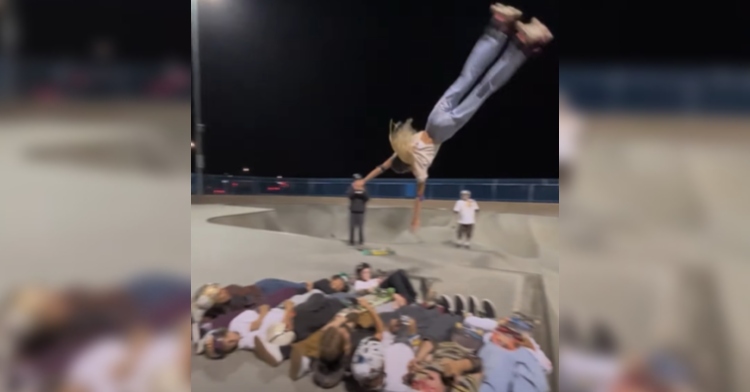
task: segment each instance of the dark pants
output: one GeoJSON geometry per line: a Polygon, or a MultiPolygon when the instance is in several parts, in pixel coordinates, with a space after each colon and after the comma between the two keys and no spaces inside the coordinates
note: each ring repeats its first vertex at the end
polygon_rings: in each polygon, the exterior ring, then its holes
{"type": "Polygon", "coordinates": [[[406,273],[404,270],[399,270],[389,275],[381,284],[380,287],[385,289],[392,288],[396,291],[396,293],[404,297],[409,304],[416,302],[417,294],[406,273]]]}
{"type": "Polygon", "coordinates": [[[283,289],[294,289],[298,290],[301,295],[306,291],[306,284],[304,283],[291,282],[289,281],[278,279],[263,279],[255,283],[255,286],[259,288],[264,295],[271,295],[276,292],[283,289]]]}
{"type": "Polygon", "coordinates": [[[459,224],[458,229],[458,239],[460,240],[465,237],[467,240],[471,240],[473,232],[474,225],[459,224]]]}
{"type": "Polygon", "coordinates": [[[364,242],[363,225],[364,227],[364,213],[358,213],[352,212],[350,215],[350,244],[355,245],[355,230],[358,230],[358,235],[359,243],[361,246],[364,242]]]}

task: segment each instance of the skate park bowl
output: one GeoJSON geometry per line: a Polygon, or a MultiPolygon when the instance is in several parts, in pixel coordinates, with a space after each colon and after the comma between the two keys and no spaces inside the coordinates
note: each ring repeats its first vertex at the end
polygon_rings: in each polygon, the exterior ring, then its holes
{"type": "MultiPolygon", "coordinates": [[[[425,277],[437,280],[434,287],[438,293],[471,295],[492,300],[501,316],[519,310],[540,321],[534,337],[547,354],[556,364],[558,331],[557,322],[558,316],[557,217],[542,205],[540,214],[526,213],[528,209],[498,208],[491,202],[482,203],[472,248],[468,250],[455,248],[452,202],[429,202],[423,211],[422,228],[414,235],[409,230],[411,200],[372,199],[366,216],[365,233],[366,246],[374,248],[387,247],[396,253],[384,256],[367,256],[348,245],[348,213],[345,199],[280,196],[254,196],[250,197],[204,196],[192,198],[192,273],[194,289],[206,282],[249,284],[262,278],[273,277],[301,281],[312,281],[341,272],[352,273],[357,263],[366,262],[379,270],[405,269],[413,278],[425,277]]],[[[292,383],[287,374],[287,365],[270,368],[258,361],[251,352],[234,353],[222,361],[210,361],[198,356],[193,360],[193,388],[197,391],[217,389],[244,390],[317,391],[308,378],[292,383]]],[[[551,386],[556,390],[557,373],[550,376],[551,386]]]]}
{"type": "MultiPolygon", "coordinates": [[[[479,214],[472,244],[476,249],[504,253],[523,258],[538,258],[543,254],[553,254],[558,247],[557,217],[514,214],[501,214],[489,212],[479,214]]],[[[263,206],[269,210],[239,215],[218,217],[209,220],[213,223],[264,230],[284,232],[322,238],[327,238],[347,241],[349,236],[349,213],[346,206],[338,205],[280,205],[276,206],[263,206]]],[[[374,207],[367,211],[364,230],[368,242],[380,244],[412,244],[451,245],[455,239],[456,230],[454,213],[446,209],[427,209],[422,212],[421,221],[422,226],[418,234],[410,233],[411,210],[407,207],[374,207]]]]}

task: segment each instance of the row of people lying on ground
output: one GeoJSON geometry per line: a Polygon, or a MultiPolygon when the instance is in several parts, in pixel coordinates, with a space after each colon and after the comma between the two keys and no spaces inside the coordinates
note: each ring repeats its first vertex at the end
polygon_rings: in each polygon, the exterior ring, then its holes
{"type": "Polygon", "coordinates": [[[552,364],[532,338],[533,323],[519,316],[497,320],[495,306],[488,300],[479,301],[475,298],[436,296],[422,278],[423,298],[419,298],[405,271],[397,271],[373,280],[369,265],[364,264],[357,267],[357,278],[353,285],[359,292],[346,293],[346,279],[340,276],[310,284],[268,279],[242,289],[233,286],[222,289],[215,285],[202,286],[194,299],[204,307],[213,302],[199,324],[198,352],[212,359],[221,359],[238,349],[253,350],[257,357],[271,366],[278,366],[286,360],[290,361],[289,375],[294,381],[312,372],[314,383],[323,388],[333,388],[346,379],[358,384],[360,390],[396,392],[405,391],[517,391],[549,391],[547,376],[552,370],[552,364]],[[248,307],[238,308],[242,302],[248,307]]]}

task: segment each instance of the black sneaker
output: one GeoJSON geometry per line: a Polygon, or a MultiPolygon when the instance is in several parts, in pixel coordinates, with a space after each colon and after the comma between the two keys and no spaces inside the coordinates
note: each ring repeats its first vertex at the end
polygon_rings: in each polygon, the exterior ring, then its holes
{"type": "Polygon", "coordinates": [[[480,307],[480,303],[479,299],[475,296],[474,297],[473,295],[468,297],[468,312],[475,316],[479,314],[478,313],[480,307]]]}
{"type": "Polygon", "coordinates": [[[468,309],[468,301],[463,295],[457,294],[455,296],[455,306],[454,311],[453,313],[457,315],[463,316],[464,314],[468,309]]]}
{"type": "Polygon", "coordinates": [[[437,298],[436,303],[439,306],[443,308],[446,313],[452,313],[455,308],[452,298],[446,295],[442,295],[437,298]]]}
{"type": "Polygon", "coordinates": [[[496,320],[497,318],[497,311],[495,306],[493,302],[488,299],[483,299],[482,302],[482,316],[485,318],[496,320]]]}

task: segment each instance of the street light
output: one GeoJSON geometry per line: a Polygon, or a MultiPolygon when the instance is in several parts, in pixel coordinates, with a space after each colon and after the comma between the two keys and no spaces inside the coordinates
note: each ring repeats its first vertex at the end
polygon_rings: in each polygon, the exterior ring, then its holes
{"type": "Polygon", "coordinates": [[[199,41],[199,0],[191,0],[191,13],[192,19],[191,23],[192,61],[193,80],[192,90],[192,94],[195,134],[195,143],[191,142],[191,146],[195,148],[196,153],[195,166],[196,164],[197,188],[197,195],[203,195],[204,191],[204,183],[203,174],[205,166],[205,158],[203,154],[203,135],[205,128],[202,117],[201,96],[200,54],[199,41]]]}

